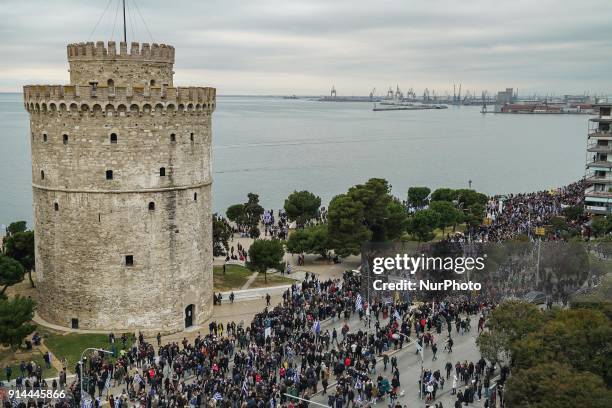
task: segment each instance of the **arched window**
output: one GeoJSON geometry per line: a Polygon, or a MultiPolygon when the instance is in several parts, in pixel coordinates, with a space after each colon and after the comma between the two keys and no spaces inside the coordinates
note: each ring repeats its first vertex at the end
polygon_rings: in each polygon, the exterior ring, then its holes
{"type": "Polygon", "coordinates": [[[194,201],[197,201],[197,193],[194,193],[193,197],[194,201]]]}
{"type": "Polygon", "coordinates": [[[150,211],[154,211],[155,209],[155,203],[153,202],[149,202],[148,207],[148,208],[150,211]]]}
{"type": "Polygon", "coordinates": [[[117,134],[115,133],[111,133],[110,138],[110,143],[112,144],[116,144],[117,142],[117,134]]]}
{"type": "Polygon", "coordinates": [[[155,86],[156,82],[154,79],[151,79],[150,82],[150,86],[155,86]]]}
{"type": "Polygon", "coordinates": [[[67,134],[64,134],[63,137],[63,144],[67,145],[68,143],[69,138],[67,134]]]}
{"type": "Polygon", "coordinates": [[[171,143],[172,142],[176,142],[176,136],[173,132],[170,136],[171,143]]]}
{"type": "Polygon", "coordinates": [[[163,177],[164,176],[166,175],[166,171],[165,167],[161,167],[159,170],[159,175],[163,177]]]}
{"type": "Polygon", "coordinates": [[[133,255],[126,255],[125,258],[125,265],[128,266],[133,266],[134,262],[133,255]]]}
{"type": "Polygon", "coordinates": [[[106,173],[106,180],[112,180],[113,178],[113,170],[107,170],[106,173]]]}
{"type": "Polygon", "coordinates": [[[54,203],[54,210],[57,211],[59,210],[59,205],[56,201],[56,203],[54,203]]]}
{"type": "Polygon", "coordinates": [[[48,137],[47,133],[43,133],[43,142],[47,142],[48,138],[48,137]]]}
{"type": "Polygon", "coordinates": [[[44,171],[41,170],[40,174],[41,180],[44,180],[45,179],[45,175],[44,171]]]}
{"type": "Polygon", "coordinates": [[[108,79],[107,84],[108,89],[108,93],[111,95],[115,94],[115,89],[114,80],[112,79],[108,79]]]}

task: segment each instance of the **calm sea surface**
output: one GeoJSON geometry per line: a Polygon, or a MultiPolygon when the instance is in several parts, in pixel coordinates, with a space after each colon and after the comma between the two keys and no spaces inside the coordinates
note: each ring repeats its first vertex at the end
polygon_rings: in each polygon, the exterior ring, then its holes
{"type": "MultiPolygon", "coordinates": [[[[573,182],[584,175],[587,123],[588,115],[481,115],[478,107],[450,107],[446,110],[373,112],[369,103],[338,103],[263,97],[218,97],[217,109],[213,115],[214,193],[214,210],[222,213],[229,205],[245,201],[247,192],[257,192],[265,208],[280,208],[288,194],[295,190],[306,189],[320,195],[325,206],[333,196],[371,177],[386,178],[392,184],[394,193],[403,199],[409,186],[418,186],[464,188],[471,179],[473,188],[486,193],[523,192],[550,188],[573,182]]],[[[29,122],[20,94],[0,94],[0,225],[19,219],[32,220],[29,122]]]]}

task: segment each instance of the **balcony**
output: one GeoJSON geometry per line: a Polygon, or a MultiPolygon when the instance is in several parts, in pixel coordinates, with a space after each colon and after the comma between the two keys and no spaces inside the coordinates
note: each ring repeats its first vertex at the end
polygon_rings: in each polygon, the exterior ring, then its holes
{"type": "Polygon", "coordinates": [[[590,213],[595,214],[601,214],[606,215],[604,214],[612,213],[612,209],[608,210],[608,206],[594,205],[589,205],[587,202],[585,205],[585,210],[590,213]]]}
{"type": "Polygon", "coordinates": [[[610,161],[594,161],[587,163],[587,167],[592,168],[597,168],[612,169],[612,162],[610,161]]]}
{"type": "Polygon", "coordinates": [[[585,197],[591,197],[608,198],[612,198],[612,186],[608,187],[604,187],[604,190],[596,190],[595,187],[591,187],[586,189],[584,195],[585,193],[585,197]]]}
{"type": "Polygon", "coordinates": [[[605,140],[612,140],[612,131],[608,130],[591,129],[588,134],[588,138],[590,139],[605,140]]]}
{"type": "Polygon", "coordinates": [[[600,145],[597,143],[589,143],[587,150],[588,152],[599,153],[608,154],[612,153],[612,144],[606,145],[600,145]]]}

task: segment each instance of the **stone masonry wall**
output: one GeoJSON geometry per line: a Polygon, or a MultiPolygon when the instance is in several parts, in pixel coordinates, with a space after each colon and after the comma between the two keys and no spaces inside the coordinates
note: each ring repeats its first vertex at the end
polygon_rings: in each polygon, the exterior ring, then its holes
{"type": "MultiPolygon", "coordinates": [[[[201,324],[212,314],[211,131],[211,115],[214,108],[214,89],[202,88],[187,92],[172,88],[168,95],[121,95],[118,99],[106,94],[82,94],[67,86],[40,87],[28,86],[24,90],[26,108],[30,113],[37,269],[39,296],[37,311],[44,320],[70,328],[73,319],[78,319],[79,328],[87,329],[143,331],[149,333],[178,331],[185,328],[185,308],[194,304],[194,325],[201,324]],[[126,265],[128,255],[134,262],[126,265]],[[108,179],[107,171],[112,171],[112,179],[108,179]]],[[[137,58],[131,61],[136,72],[149,61],[137,58]]]]}

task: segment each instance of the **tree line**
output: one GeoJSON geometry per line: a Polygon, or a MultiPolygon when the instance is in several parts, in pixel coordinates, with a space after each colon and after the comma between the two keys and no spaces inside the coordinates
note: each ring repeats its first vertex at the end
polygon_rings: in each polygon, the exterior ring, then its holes
{"type": "Polygon", "coordinates": [[[0,345],[15,347],[22,343],[26,336],[30,334],[35,328],[30,322],[34,314],[35,302],[31,299],[17,295],[9,299],[6,295],[6,291],[9,287],[22,282],[27,273],[32,288],[34,284],[31,273],[35,267],[34,242],[34,232],[27,229],[26,221],[18,221],[10,224],[7,228],[0,253],[0,345]]]}

